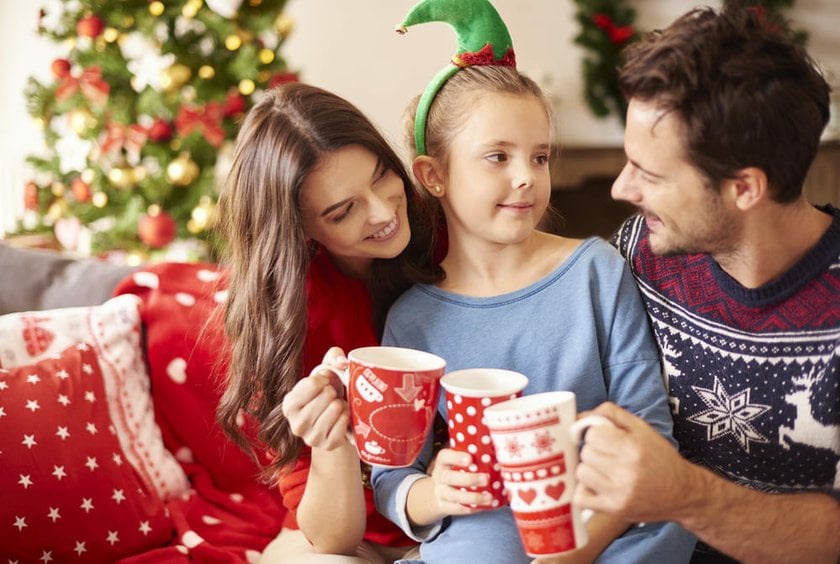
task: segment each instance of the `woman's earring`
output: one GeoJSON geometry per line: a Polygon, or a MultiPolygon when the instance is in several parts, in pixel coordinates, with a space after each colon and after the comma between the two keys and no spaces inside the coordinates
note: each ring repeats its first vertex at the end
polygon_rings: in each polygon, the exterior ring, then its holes
{"type": "Polygon", "coordinates": [[[435,186],[434,189],[437,194],[440,194],[441,192],[441,187],[439,186],[435,186]]]}

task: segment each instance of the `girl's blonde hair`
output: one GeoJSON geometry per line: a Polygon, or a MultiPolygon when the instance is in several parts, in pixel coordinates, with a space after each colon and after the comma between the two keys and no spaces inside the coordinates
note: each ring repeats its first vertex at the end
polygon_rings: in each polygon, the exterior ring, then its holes
{"type": "MultiPolygon", "coordinates": [[[[462,128],[474,106],[477,98],[484,94],[508,94],[524,96],[532,96],[540,102],[545,110],[547,119],[552,122],[550,105],[544,92],[535,81],[510,66],[477,65],[462,70],[454,74],[444,85],[437,94],[430,108],[426,125],[426,154],[436,159],[445,167],[448,162],[448,152],[451,141],[462,128]]],[[[416,148],[414,138],[414,119],[419,101],[418,96],[411,101],[405,116],[406,140],[412,154],[416,156],[416,148]]]]}

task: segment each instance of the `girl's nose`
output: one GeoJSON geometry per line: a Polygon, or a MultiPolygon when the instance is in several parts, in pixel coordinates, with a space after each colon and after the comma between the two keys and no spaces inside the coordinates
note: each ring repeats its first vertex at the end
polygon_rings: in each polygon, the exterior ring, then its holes
{"type": "Polygon", "coordinates": [[[526,163],[518,167],[514,175],[513,184],[514,189],[524,189],[533,187],[535,180],[535,175],[530,163],[526,163]]]}

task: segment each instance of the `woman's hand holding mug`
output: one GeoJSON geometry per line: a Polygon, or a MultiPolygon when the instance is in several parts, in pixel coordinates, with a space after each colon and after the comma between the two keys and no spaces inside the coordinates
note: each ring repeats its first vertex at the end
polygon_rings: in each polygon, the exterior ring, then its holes
{"type": "Polygon", "coordinates": [[[308,378],[301,379],[285,397],[282,403],[282,412],[287,419],[292,433],[302,439],[310,448],[319,448],[329,451],[347,445],[347,433],[350,420],[350,412],[347,402],[342,398],[343,386],[333,370],[344,370],[347,365],[347,360],[342,349],[333,346],[325,355],[321,364],[314,369],[308,378]]]}

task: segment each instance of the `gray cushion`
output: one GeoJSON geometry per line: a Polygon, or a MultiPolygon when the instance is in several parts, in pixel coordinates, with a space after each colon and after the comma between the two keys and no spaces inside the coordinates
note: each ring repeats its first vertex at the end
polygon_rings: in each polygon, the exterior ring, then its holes
{"type": "Polygon", "coordinates": [[[52,251],[36,250],[15,248],[0,241],[0,314],[23,311],[52,309],[64,307],[96,305],[107,300],[118,282],[138,268],[113,264],[94,259],[73,259],[52,251]]]}

